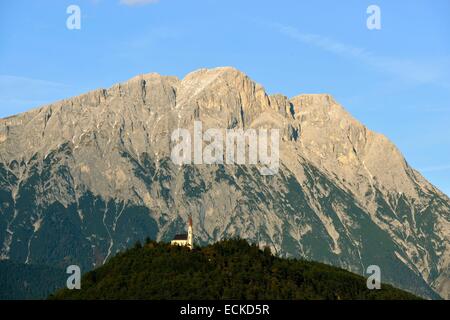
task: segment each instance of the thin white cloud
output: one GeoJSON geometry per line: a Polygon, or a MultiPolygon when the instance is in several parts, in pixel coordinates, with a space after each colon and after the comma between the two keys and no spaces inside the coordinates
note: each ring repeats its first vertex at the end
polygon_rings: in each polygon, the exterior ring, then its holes
{"type": "Polygon", "coordinates": [[[68,87],[68,85],[56,82],[38,79],[26,77],[17,76],[9,75],[0,75],[0,88],[5,88],[8,86],[12,86],[21,87],[27,89],[30,87],[43,86],[56,88],[61,87],[68,87]]]}
{"type": "Polygon", "coordinates": [[[21,112],[40,105],[54,101],[54,100],[64,98],[73,94],[73,90],[72,86],[66,84],[45,80],[19,76],[7,75],[0,75],[0,118],[21,112]]]}
{"type": "Polygon", "coordinates": [[[444,65],[449,65],[449,61],[433,61],[421,62],[410,59],[402,59],[380,56],[373,53],[363,48],[345,44],[323,36],[315,34],[304,33],[293,27],[279,24],[273,24],[272,27],[274,27],[281,33],[295,40],[321,49],[337,55],[356,60],[370,66],[375,68],[379,71],[393,75],[407,81],[411,81],[421,84],[436,84],[446,87],[450,87],[450,83],[447,74],[442,71],[445,70],[444,65]]]}
{"type": "Polygon", "coordinates": [[[446,171],[450,170],[450,165],[439,165],[441,166],[436,166],[426,167],[421,169],[420,172],[431,172],[446,171]]]}
{"type": "Polygon", "coordinates": [[[130,6],[134,6],[150,4],[154,4],[159,2],[159,0],[120,0],[120,3],[124,5],[130,6]]]}
{"type": "Polygon", "coordinates": [[[170,27],[160,26],[159,27],[155,27],[138,34],[128,39],[126,43],[127,47],[138,50],[149,48],[157,43],[157,41],[164,40],[176,39],[182,35],[182,31],[170,27]]]}

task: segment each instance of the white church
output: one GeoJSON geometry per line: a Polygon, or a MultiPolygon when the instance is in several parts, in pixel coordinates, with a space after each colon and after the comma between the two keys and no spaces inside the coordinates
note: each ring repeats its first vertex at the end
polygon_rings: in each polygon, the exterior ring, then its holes
{"type": "Polygon", "coordinates": [[[177,234],[171,242],[171,245],[188,246],[192,251],[193,247],[193,235],[192,218],[193,217],[189,216],[188,223],[188,234],[177,234]]]}

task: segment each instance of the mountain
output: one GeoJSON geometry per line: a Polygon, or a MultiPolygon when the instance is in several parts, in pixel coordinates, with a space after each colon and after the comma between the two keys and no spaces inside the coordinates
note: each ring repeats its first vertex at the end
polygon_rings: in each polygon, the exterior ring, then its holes
{"type": "Polygon", "coordinates": [[[0,121],[0,258],[23,263],[43,264],[64,268],[71,264],[78,264],[84,272],[100,266],[117,252],[148,236],[159,241],[169,241],[175,234],[184,232],[188,215],[193,216],[195,242],[202,245],[237,236],[270,248],[281,257],[295,257],[327,263],[363,275],[370,264],[381,267],[382,280],[427,298],[450,298],[450,199],[426,180],[420,173],[410,167],[398,149],[384,136],[369,130],[355,119],[328,94],[303,94],[290,99],[282,95],[268,95],[261,86],[233,67],[193,71],[182,79],[154,74],[140,75],[126,82],[61,101],[0,121]],[[209,128],[242,129],[274,128],[280,130],[280,158],[278,174],[262,176],[259,165],[199,164],[176,165],[171,158],[171,134],[177,127],[193,131],[194,121],[201,121],[204,131],[209,128]]]}
{"type": "Polygon", "coordinates": [[[191,251],[187,248],[149,241],[143,248],[140,244],[134,248],[115,256],[104,265],[84,275],[81,280],[81,290],[73,290],[63,289],[50,296],[51,299],[104,300],[140,299],[151,300],[206,300],[210,299],[279,300],[295,299],[306,300],[351,300],[376,299],[415,300],[419,297],[382,283],[380,290],[369,290],[363,277],[338,268],[315,262],[311,262],[274,257],[269,250],[262,251],[257,245],[250,245],[244,240],[233,239],[223,241],[201,248],[197,248],[191,251]]]}

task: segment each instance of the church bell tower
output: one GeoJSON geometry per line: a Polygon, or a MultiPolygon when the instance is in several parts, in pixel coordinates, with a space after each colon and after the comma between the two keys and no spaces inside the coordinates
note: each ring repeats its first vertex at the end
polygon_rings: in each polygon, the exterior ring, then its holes
{"type": "Polygon", "coordinates": [[[193,249],[193,233],[192,218],[190,214],[188,221],[188,231],[187,242],[187,246],[191,249],[193,249]]]}

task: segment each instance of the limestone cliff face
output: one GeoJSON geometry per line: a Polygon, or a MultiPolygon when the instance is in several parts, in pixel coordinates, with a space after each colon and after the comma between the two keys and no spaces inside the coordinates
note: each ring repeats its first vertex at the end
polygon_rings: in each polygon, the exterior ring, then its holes
{"type": "Polygon", "coordinates": [[[65,100],[0,121],[0,255],[4,259],[64,266],[68,263],[76,263],[88,269],[100,264],[116,252],[147,236],[165,240],[184,230],[188,213],[193,215],[195,242],[203,243],[237,235],[270,247],[280,255],[300,257],[327,262],[362,274],[371,263],[381,266],[383,280],[428,297],[434,297],[433,289],[446,299],[450,296],[450,200],[408,165],[400,152],[387,138],[364,127],[328,94],[306,94],[289,99],[282,95],[267,95],[262,87],[237,70],[228,67],[193,71],[183,79],[150,74],[138,76],[124,83],[65,100]],[[237,165],[174,165],[170,159],[172,131],[177,128],[191,129],[195,120],[203,121],[203,128],[279,128],[281,133],[279,174],[263,177],[255,166],[237,165]]]}

